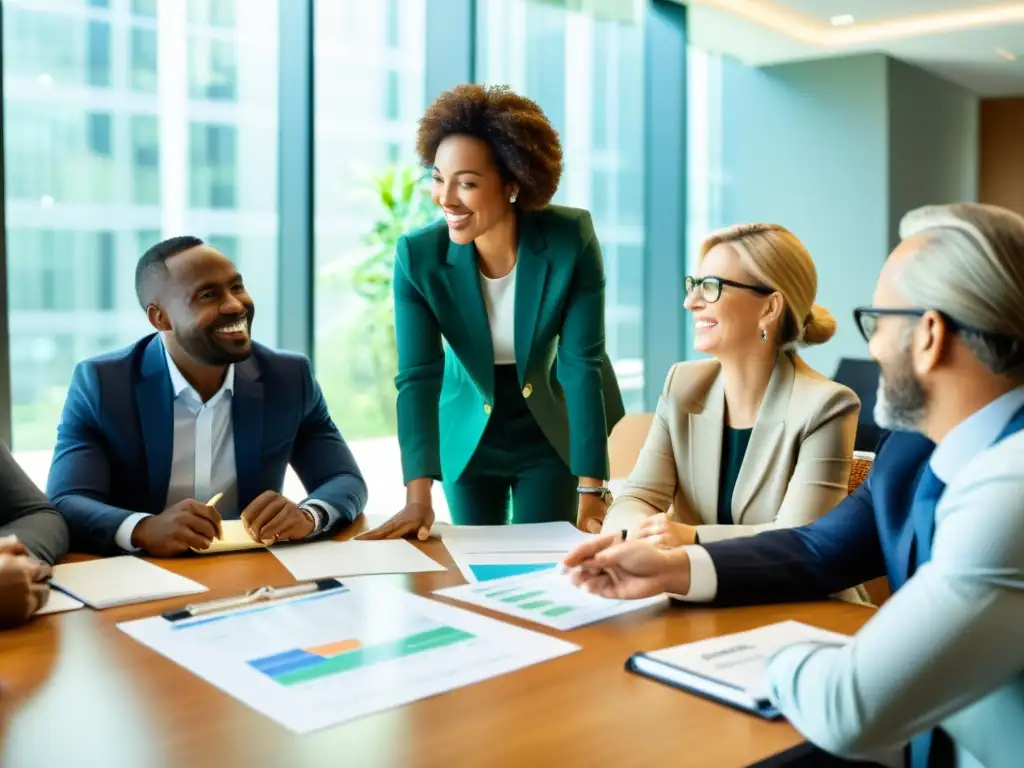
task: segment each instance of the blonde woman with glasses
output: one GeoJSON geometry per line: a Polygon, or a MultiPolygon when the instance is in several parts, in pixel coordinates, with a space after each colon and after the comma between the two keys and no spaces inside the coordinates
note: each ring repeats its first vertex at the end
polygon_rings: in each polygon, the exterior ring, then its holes
{"type": "Polygon", "coordinates": [[[860,403],[854,392],[811,369],[795,351],[797,346],[825,343],[835,333],[835,321],[828,311],[814,303],[818,280],[811,256],[797,237],[779,225],[758,223],[730,227],[712,234],[702,245],[698,273],[685,279],[685,306],[695,316],[695,348],[712,358],[675,364],[668,374],[651,429],[622,495],[611,505],[603,528],[667,548],[748,536],[777,527],[796,527],[816,520],[846,496],[860,403]]]}

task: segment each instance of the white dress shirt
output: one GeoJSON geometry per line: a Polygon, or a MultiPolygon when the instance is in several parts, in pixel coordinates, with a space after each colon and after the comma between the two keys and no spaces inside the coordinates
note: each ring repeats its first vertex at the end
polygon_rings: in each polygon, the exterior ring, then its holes
{"type": "Polygon", "coordinates": [[[481,286],[489,319],[495,365],[514,364],[516,360],[514,346],[514,327],[517,262],[507,275],[499,278],[490,278],[480,273],[481,286]]]}
{"type": "MultiPolygon", "coordinates": [[[[204,504],[218,493],[224,494],[216,508],[223,518],[238,518],[237,484],[232,414],[232,399],[235,375],[234,365],[229,365],[223,384],[216,394],[204,403],[202,398],[181,373],[165,348],[165,356],[174,397],[173,412],[173,445],[170,476],[164,509],[191,497],[204,504]]],[[[135,513],[126,518],[116,532],[115,541],[120,548],[129,552],[139,551],[131,543],[133,530],[148,513],[135,513]]],[[[338,513],[327,502],[308,501],[303,506],[314,506],[324,513],[325,524],[331,524],[338,519],[338,513]]]]}
{"type": "Polygon", "coordinates": [[[930,460],[932,470],[948,485],[937,506],[932,558],[905,583],[845,647],[801,644],[782,649],[771,660],[767,671],[774,701],[789,721],[814,743],[832,753],[851,758],[875,758],[901,748],[915,735],[940,725],[954,741],[958,768],[1017,768],[1024,754],[1024,566],[1024,432],[992,445],[1014,414],[1024,406],[1023,387],[1000,398],[958,425],[937,447],[930,460]]]}

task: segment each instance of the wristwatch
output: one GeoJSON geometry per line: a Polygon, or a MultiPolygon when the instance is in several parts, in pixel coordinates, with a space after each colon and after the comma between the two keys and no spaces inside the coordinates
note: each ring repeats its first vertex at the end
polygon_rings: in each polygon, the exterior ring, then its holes
{"type": "Polygon", "coordinates": [[[577,492],[582,495],[595,495],[600,497],[606,504],[610,504],[612,501],[612,494],[609,488],[605,486],[590,486],[578,485],[577,492]]]}
{"type": "Polygon", "coordinates": [[[299,509],[310,519],[313,524],[313,530],[310,535],[318,533],[322,530],[324,514],[318,507],[312,506],[300,506],[299,509]]]}

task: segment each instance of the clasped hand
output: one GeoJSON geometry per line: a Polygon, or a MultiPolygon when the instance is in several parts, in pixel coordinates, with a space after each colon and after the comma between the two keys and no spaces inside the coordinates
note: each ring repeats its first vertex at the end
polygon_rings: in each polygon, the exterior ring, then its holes
{"type": "Polygon", "coordinates": [[[25,621],[45,604],[49,595],[49,587],[46,581],[50,576],[51,570],[49,566],[32,558],[22,543],[14,535],[0,539],[0,626],[11,626],[25,621]]]}
{"type": "Polygon", "coordinates": [[[647,518],[639,524],[631,534],[630,538],[644,541],[658,547],[667,549],[694,544],[696,540],[696,528],[692,526],[671,520],[666,513],[660,513],[647,518]]]}
{"type": "MultiPolygon", "coordinates": [[[[221,519],[216,509],[192,499],[186,499],[156,515],[148,516],[137,524],[132,536],[132,544],[154,556],[173,556],[183,554],[191,549],[206,550],[214,538],[221,538],[221,519]]],[[[291,541],[304,538],[311,534],[314,526],[312,518],[294,503],[275,491],[265,491],[250,503],[241,514],[243,526],[253,540],[268,545],[278,541],[291,541]]]]}

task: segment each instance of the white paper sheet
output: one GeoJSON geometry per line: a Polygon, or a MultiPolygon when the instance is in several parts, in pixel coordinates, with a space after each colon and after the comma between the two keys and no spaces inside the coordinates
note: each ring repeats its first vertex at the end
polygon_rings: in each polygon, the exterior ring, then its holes
{"type": "Polygon", "coordinates": [[[38,616],[75,610],[84,607],[84,603],[56,589],[51,589],[47,601],[42,608],[36,611],[34,615],[38,616]]]}
{"type": "Polygon", "coordinates": [[[51,582],[62,590],[92,607],[98,609],[200,593],[207,591],[207,587],[149,562],[132,556],[118,556],[54,566],[51,582]]]}
{"type": "Polygon", "coordinates": [[[481,583],[462,585],[438,590],[434,593],[564,631],[638,610],[653,605],[667,604],[668,597],[662,596],[640,600],[612,600],[587,593],[573,586],[565,575],[556,570],[547,570],[481,583]]]}
{"type": "Polygon", "coordinates": [[[458,552],[475,554],[516,552],[521,553],[531,552],[564,553],[593,536],[579,530],[568,522],[562,522],[490,526],[447,526],[441,532],[442,540],[453,555],[458,552]]]}
{"type": "Polygon", "coordinates": [[[274,547],[270,550],[298,581],[311,580],[330,577],[444,571],[444,567],[422,553],[408,541],[397,539],[378,541],[349,541],[339,542],[329,541],[274,547]]]}
{"type": "Polygon", "coordinates": [[[550,568],[556,568],[562,559],[562,553],[484,553],[480,554],[453,552],[452,557],[466,581],[470,583],[483,582],[550,568]]]}
{"type": "Polygon", "coordinates": [[[306,733],[494,677],[579,650],[578,646],[391,588],[361,585],[326,591],[270,605],[246,609],[217,617],[198,618],[172,623],[159,616],[118,625],[121,630],[295,733],[306,733]]]}

